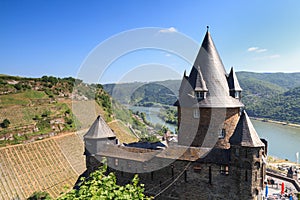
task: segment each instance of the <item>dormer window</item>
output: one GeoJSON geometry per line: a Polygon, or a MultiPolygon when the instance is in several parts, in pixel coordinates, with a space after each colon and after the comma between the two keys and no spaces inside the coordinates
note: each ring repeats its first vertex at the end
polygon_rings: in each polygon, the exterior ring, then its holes
{"type": "Polygon", "coordinates": [[[218,137],[220,139],[221,139],[225,138],[226,132],[226,131],[227,130],[223,129],[221,130],[220,131],[218,137]]]}
{"type": "Polygon", "coordinates": [[[195,97],[199,100],[203,100],[205,97],[205,95],[203,91],[195,91],[195,97]]]}
{"type": "Polygon", "coordinates": [[[240,96],[240,91],[235,91],[235,98],[238,98],[239,100],[240,96]]]}

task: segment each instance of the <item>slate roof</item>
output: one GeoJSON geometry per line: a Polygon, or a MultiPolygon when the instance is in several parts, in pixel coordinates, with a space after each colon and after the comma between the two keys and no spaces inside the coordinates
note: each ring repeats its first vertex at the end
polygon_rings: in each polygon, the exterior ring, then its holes
{"type": "Polygon", "coordinates": [[[150,149],[156,150],[167,147],[162,143],[160,142],[149,143],[151,142],[133,142],[135,143],[124,144],[124,146],[131,147],[139,148],[150,149]]]}
{"type": "Polygon", "coordinates": [[[228,81],[228,85],[230,90],[235,91],[242,91],[242,89],[239,84],[237,77],[234,71],[233,67],[232,67],[227,79],[228,81]]]}
{"type": "Polygon", "coordinates": [[[243,111],[241,115],[235,130],[232,136],[229,141],[231,145],[238,145],[246,147],[263,147],[265,146],[263,142],[261,141],[246,112],[247,111],[243,111]]]}
{"type": "Polygon", "coordinates": [[[206,156],[197,160],[197,162],[202,163],[208,163],[225,164],[229,164],[230,162],[230,150],[228,149],[213,148],[206,156]]]}
{"type": "Polygon", "coordinates": [[[99,115],[92,125],[88,131],[84,136],[85,139],[96,139],[109,138],[116,137],[115,133],[113,132],[100,115],[99,115]]]}
{"type": "Polygon", "coordinates": [[[207,87],[202,75],[200,68],[200,66],[198,66],[196,70],[196,67],[193,67],[188,80],[190,85],[191,85],[192,88],[196,91],[208,91],[207,87]]]}
{"type": "MultiPolygon", "coordinates": [[[[220,107],[224,108],[235,107],[241,107],[245,106],[238,100],[230,96],[228,83],[227,80],[227,75],[222,62],[209,32],[207,31],[197,56],[193,66],[190,73],[189,77],[187,77],[189,84],[186,84],[186,88],[188,88],[183,91],[188,91],[187,95],[190,97],[184,97],[184,95],[179,95],[179,103],[181,106],[186,105],[197,107],[220,107]],[[208,92],[205,99],[198,101],[200,102],[194,100],[191,94],[192,91],[197,89],[209,91],[208,92]]],[[[185,75],[181,84],[184,84],[186,76],[185,75]]],[[[174,105],[178,105],[177,101],[174,105]]]]}

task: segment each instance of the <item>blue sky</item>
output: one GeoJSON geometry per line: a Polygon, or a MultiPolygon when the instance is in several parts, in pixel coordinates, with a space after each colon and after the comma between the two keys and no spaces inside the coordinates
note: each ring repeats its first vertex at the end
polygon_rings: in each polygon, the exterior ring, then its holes
{"type": "MultiPolygon", "coordinates": [[[[232,66],[238,71],[271,72],[300,72],[300,28],[299,24],[300,14],[300,1],[295,0],[277,1],[273,0],[229,1],[214,1],[190,0],[186,1],[156,0],[149,1],[143,0],[91,0],[87,1],[71,0],[0,0],[0,73],[5,74],[32,77],[39,77],[46,75],[65,77],[70,76],[77,77],[78,73],[93,50],[104,42],[125,31],[147,27],[159,27],[163,30],[184,34],[200,44],[204,36],[208,24],[211,34],[227,71],[232,66]]],[[[180,78],[184,70],[190,71],[190,65],[177,56],[168,52],[147,49],[131,52],[116,59],[99,79],[101,83],[121,81],[148,80],[163,79],[162,74],[167,78],[180,78]],[[161,71],[159,77],[151,77],[151,69],[159,69],[154,66],[163,66],[163,68],[172,70],[161,71]],[[130,76],[130,72],[135,70],[144,72],[137,76],[130,76]]]]}

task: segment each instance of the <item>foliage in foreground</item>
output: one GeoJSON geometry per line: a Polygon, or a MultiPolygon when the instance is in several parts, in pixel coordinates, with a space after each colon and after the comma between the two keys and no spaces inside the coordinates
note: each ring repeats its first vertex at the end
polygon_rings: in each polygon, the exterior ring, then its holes
{"type": "Polygon", "coordinates": [[[116,199],[114,200],[121,199],[144,199],[148,200],[153,198],[147,196],[143,194],[144,190],[144,185],[138,183],[139,179],[137,175],[135,175],[130,184],[124,185],[126,186],[121,186],[116,184],[116,178],[115,174],[111,172],[107,175],[104,175],[107,169],[107,165],[102,165],[99,169],[92,173],[88,179],[84,179],[80,186],[79,190],[73,190],[59,198],[60,200],[87,199],[116,199]]]}
{"type": "Polygon", "coordinates": [[[51,200],[51,199],[50,195],[46,192],[35,192],[27,199],[30,200],[51,200]]]}

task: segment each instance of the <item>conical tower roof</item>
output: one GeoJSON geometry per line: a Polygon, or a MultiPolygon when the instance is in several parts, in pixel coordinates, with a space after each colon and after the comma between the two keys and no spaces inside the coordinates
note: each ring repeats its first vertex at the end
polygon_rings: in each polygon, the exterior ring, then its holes
{"type": "Polygon", "coordinates": [[[261,141],[246,112],[247,111],[243,111],[235,130],[231,138],[230,139],[230,144],[234,145],[238,145],[246,147],[263,147],[265,146],[263,142],[261,141]]]}
{"type": "Polygon", "coordinates": [[[208,30],[207,31],[203,41],[192,69],[189,76],[189,82],[194,90],[196,87],[196,84],[194,88],[192,84],[196,83],[197,77],[200,76],[198,79],[198,83],[205,83],[208,93],[205,99],[201,101],[195,106],[200,107],[220,107],[224,108],[235,107],[241,107],[245,106],[238,100],[230,96],[228,84],[227,79],[227,75],[222,62],[210,34],[208,30]],[[201,81],[201,76],[202,74],[203,81],[201,81]]]}
{"type": "Polygon", "coordinates": [[[240,87],[239,82],[235,73],[233,67],[232,67],[230,72],[228,76],[228,85],[230,90],[235,91],[242,91],[242,88],[240,87]]]}
{"type": "Polygon", "coordinates": [[[186,76],[186,71],[184,71],[184,73],[181,83],[179,90],[179,92],[181,92],[185,90],[186,85],[188,81],[188,76],[186,76]]]}
{"type": "Polygon", "coordinates": [[[116,135],[114,133],[106,123],[100,115],[99,115],[92,125],[88,131],[84,136],[85,139],[98,139],[109,138],[116,137],[116,135]]]}

